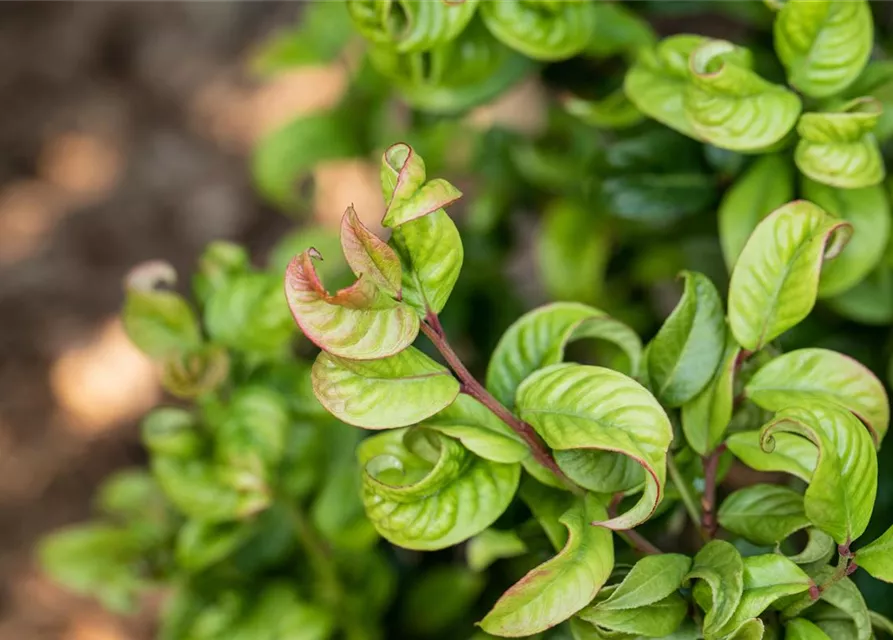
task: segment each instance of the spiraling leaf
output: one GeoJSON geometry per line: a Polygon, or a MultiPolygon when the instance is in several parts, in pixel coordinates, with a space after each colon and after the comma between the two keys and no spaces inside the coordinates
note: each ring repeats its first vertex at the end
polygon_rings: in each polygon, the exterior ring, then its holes
{"type": "Polygon", "coordinates": [[[685,287],[682,298],[649,345],[647,361],[649,379],[657,397],[668,407],[678,407],[695,397],[711,380],[723,355],[726,330],[722,302],[716,288],[705,275],[695,272],[683,272],[685,287]]]}
{"type": "Polygon", "coordinates": [[[739,151],[755,151],[772,146],[781,140],[793,129],[801,110],[801,103],[797,95],[781,85],[775,85],[763,79],[751,70],[750,58],[738,47],[729,42],[721,40],[709,40],[690,54],[690,81],[684,89],[683,107],[691,127],[698,137],[718,147],[739,151]]]}
{"type": "Polygon", "coordinates": [[[522,555],[528,551],[527,546],[524,542],[515,532],[511,531],[492,529],[487,529],[471,539],[468,543],[466,549],[469,567],[475,571],[483,571],[495,561],[504,558],[510,558],[522,555]]]}
{"type": "Polygon", "coordinates": [[[872,186],[881,182],[885,176],[884,162],[873,132],[883,107],[873,98],[858,98],[842,106],[834,112],[819,112],[804,113],[797,126],[800,139],[795,150],[795,162],[802,173],[818,182],[845,189],[855,189],[872,186]]]}
{"type": "Polygon", "coordinates": [[[855,560],[856,564],[878,579],[893,583],[893,526],[878,538],[858,551],[855,560]]]}
{"type": "Polygon", "coordinates": [[[348,0],[347,7],[356,29],[371,42],[393,48],[402,53],[428,50],[452,40],[465,28],[475,13],[479,0],[465,0],[461,2],[430,2],[426,0],[400,0],[396,3],[385,0],[348,0]]]}
{"type": "Polygon", "coordinates": [[[424,421],[423,426],[460,440],[465,447],[480,457],[496,462],[507,463],[522,462],[530,457],[530,452],[525,442],[501,420],[477,400],[468,395],[460,394],[454,402],[433,416],[424,421]]]}
{"type": "Polygon", "coordinates": [[[501,338],[494,351],[487,371],[486,386],[501,403],[510,408],[515,405],[515,393],[522,380],[538,369],[563,360],[565,345],[572,340],[586,338],[601,338],[619,345],[630,359],[632,376],[638,373],[641,354],[641,343],[637,335],[625,325],[611,318],[599,310],[582,304],[567,302],[559,302],[540,307],[529,312],[513,323],[501,338]]]}
{"type": "Polygon", "coordinates": [[[705,637],[715,634],[731,620],[741,600],[744,589],[744,561],[736,548],[728,542],[720,540],[714,540],[707,543],[695,556],[693,566],[687,577],[691,579],[696,579],[703,582],[703,587],[698,582],[694,586],[695,599],[706,611],[703,629],[705,637]]]}
{"type": "Polygon", "coordinates": [[[359,360],[379,359],[398,353],[412,343],[419,331],[419,317],[413,309],[388,297],[367,277],[360,277],[355,284],[332,295],[325,290],[316,273],[311,259],[321,257],[311,248],[295,258],[288,267],[285,280],[286,297],[295,320],[306,336],[322,348],[336,356],[359,360]]]}
{"type": "Polygon", "coordinates": [[[796,618],[788,621],[785,625],[785,640],[832,640],[822,629],[810,621],[803,618],[796,618]]]}
{"type": "Polygon", "coordinates": [[[865,530],[872,512],[877,489],[877,459],[872,440],[864,426],[848,411],[838,406],[813,400],[808,408],[788,407],[778,412],[773,420],[761,429],[761,445],[769,452],[780,445],[772,439],[774,434],[784,432],[795,434],[807,439],[818,449],[818,457],[815,469],[804,497],[805,514],[819,528],[832,536],[838,544],[846,544],[858,538],[865,530]]]}
{"type": "Polygon", "coordinates": [[[688,603],[679,595],[674,593],[659,601],[633,609],[604,609],[599,602],[585,609],[578,614],[579,618],[593,625],[600,630],[605,630],[609,633],[631,634],[631,636],[649,638],[668,637],[677,630],[688,612],[688,603]]]}
{"type": "Polygon", "coordinates": [[[450,405],[459,393],[459,383],[447,369],[413,347],[409,347],[395,355],[372,361],[345,360],[322,351],[317,357],[312,370],[313,390],[321,404],[333,415],[346,423],[365,428],[378,429],[408,426],[422,421],[450,405]]]}
{"type": "Polygon", "coordinates": [[[775,48],[779,58],[786,68],[790,84],[808,96],[820,98],[830,96],[844,89],[858,77],[870,56],[873,45],[873,23],[868,3],[864,0],[787,0],[777,15],[774,26],[775,48]]]}
{"type": "Polygon", "coordinates": [[[363,469],[363,500],[368,517],[382,536],[396,545],[415,550],[434,550],[449,547],[476,535],[488,527],[501,515],[513,498],[520,476],[520,466],[516,464],[501,464],[479,458],[465,449],[459,442],[431,431],[394,429],[364,440],[358,450],[358,457],[363,469]]]}
{"type": "Polygon", "coordinates": [[[759,471],[770,472],[786,472],[808,483],[815,469],[818,455],[815,446],[809,441],[793,434],[779,433],[774,436],[775,448],[770,452],[763,450],[759,431],[754,430],[734,433],[726,440],[726,444],[733,454],[748,466],[759,471]]]}
{"type": "Polygon", "coordinates": [[[806,201],[795,201],[784,206],[772,213],[759,224],[742,250],[731,276],[728,305],[729,322],[734,336],[741,346],[751,351],[757,351],[770,341],[805,318],[815,305],[822,261],[837,256],[845,245],[852,227],[847,223],[829,218],[822,209],[806,201]]]}
{"type": "Polygon", "coordinates": [[[770,545],[779,543],[794,533],[809,526],[810,522],[805,513],[803,496],[787,487],[768,484],[757,484],[734,492],[723,501],[718,512],[718,521],[723,528],[759,545],[770,545]]]}
{"type": "Polygon", "coordinates": [[[772,212],[794,198],[794,178],[793,165],[781,154],[771,154],[759,157],[725,193],[718,209],[718,220],[720,240],[726,265],[731,271],[749,237],[759,222],[772,212]]]}
{"type": "Polygon", "coordinates": [[[613,544],[610,531],[602,528],[590,526],[590,522],[603,520],[608,516],[604,507],[593,494],[588,494],[562,515],[560,521],[568,530],[567,542],[559,554],[534,569],[503,594],[479,625],[487,632],[504,637],[520,637],[529,636],[557,625],[579,611],[591,601],[610,575],[614,561],[613,544]]]}
{"type": "Polygon", "coordinates": [[[691,567],[692,562],[689,557],[678,554],[663,554],[644,557],[638,561],[617,588],[604,600],[599,603],[598,607],[603,610],[633,610],[665,599],[679,589],[691,567]]]}
{"type": "Polygon", "coordinates": [[[385,226],[393,228],[413,220],[437,212],[462,196],[461,192],[448,182],[439,178],[428,181],[424,160],[406,143],[398,143],[388,148],[383,154],[380,173],[382,188],[387,208],[383,222],[385,226]]]}
{"type": "Polygon", "coordinates": [[[341,243],[344,255],[354,274],[359,277],[365,274],[381,289],[389,295],[399,299],[402,293],[401,288],[402,271],[399,258],[388,245],[374,234],[362,223],[351,205],[345,212],[341,226],[341,243]]]}
{"type": "Polygon", "coordinates": [[[707,38],[696,35],[675,35],[664,39],[653,49],[644,49],[640,51],[637,61],[627,73],[624,82],[624,91],[638,109],[650,117],[690,137],[696,136],[683,108],[683,97],[685,88],[690,81],[689,60],[690,55],[703,44],[707,42],[707,38]]]}
{"type": "Polygon", "coordinates": [[[726,345],[719,366],[712,379],[696,396],[682,406],[681,415],[682,426],[686,440],[695,452],[703,456],[713,451],[721,442],[732,417],[734,401],[734,381],[736,365],[741,350],[730,333],[726,331],[726,345]]]}
{"type": "Polygon", "coordinates": [[[890,419],[889,399],[883,385],[871,371],[849,356],[825,349],[808,348],[793,351],[778,357],[760,368],[747,384],[744,392],[753,402],[767,410],[775,411],[797,404],[807,405],[814,400],[829,401],[852,411],[868,428],[875,442],[879,446],[887,431],[890,419]]]}
{"type": "Polygon", "coordinates": [[[654,511],[662,496],[665,479],[667,450],[672,439],[672,428],[666,415],[654,397],[635,381],[622,374],[605,368],[573,364],[558,364],[541,369],[526,379],[518,389],[517,404],[520,417],[532,425],[554,451],[559,466],[575,481],[603,492],[614,492],[630,489],[641,484],[644,474],[644,492],[638,502],[626,513],[597,524],[612,529],[629,529],[646,520],[654,511]],[[647,473],[636,472],[639,464],[647,473]]]}
{"type": "Polygon", "coordinates": [[[480,13],[489,31],[502,42],[529,57],[540,60],[562,60],[580,53],[589,43],[594,31],[597,15],[596,9],[591,2],[576,0],[558,3],[547,0],[505,0],[498,2],[481,2],[480,13]]]}

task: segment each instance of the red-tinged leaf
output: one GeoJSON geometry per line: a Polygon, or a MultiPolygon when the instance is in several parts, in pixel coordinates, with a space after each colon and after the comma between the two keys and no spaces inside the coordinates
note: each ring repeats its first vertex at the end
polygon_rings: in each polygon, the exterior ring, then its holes
{"type": "Polygon", "coordinates": [[[341,243],[345,257],[354,274],[359,277],[364,275],[385,292],[398,299],[401,297],[401,286],[402,270],[398,256],[391,247],[368,229],[359,218],[351,205],[345,212],[341,226],[341,243]]]}
{"type": "Polygon", "coordinates": [[[388,207],[383,220],[383,225],[392,228],[437,211],[459,199],[463,194],[446,180],[440,178],[427,181],[424,161],[406,143],[397,143],[386,150],[382,158],[381,179],[384,196],[388,207]]]}

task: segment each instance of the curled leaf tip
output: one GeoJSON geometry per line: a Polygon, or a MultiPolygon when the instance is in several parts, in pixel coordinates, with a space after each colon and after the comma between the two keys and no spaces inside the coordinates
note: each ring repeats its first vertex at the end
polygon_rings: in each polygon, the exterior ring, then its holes
{"type": "Polygon", "coordinates": [[[164,286],[173,286],[176,282],[177,278],[175,269],[170,263],[162,260],[152,260],[140,264],[130,270],[125,279],[125,289],[133,291],[151,291],[164,286]]]}
{"type": "Polygon", "coordinates": [[[320,252],[314,247],[310,247],[307,251],[307,254],[312,258],[321,261],[325,260],[324,259],[320,252]]]}
{"type": "Polygon", "coordinates": [[[359,277],[366,276],[383,291],[391,296],[399,299],[401,295],[402,268],[399,258],[394,250],[365,226],[353,207],[349,206],[342,217],[341,232],[341,242],[344,255],[352,271],[359,277]]]}

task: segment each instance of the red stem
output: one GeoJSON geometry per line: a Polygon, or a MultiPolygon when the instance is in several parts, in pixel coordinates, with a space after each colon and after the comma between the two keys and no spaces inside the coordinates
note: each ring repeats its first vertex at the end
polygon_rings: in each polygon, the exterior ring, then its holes
{"type": "Polygon", "coordinates": [[[702,501],[702,529],[709,540],[715,537],[718,527],[715,510],[716,502],[716,479],[718,468],[719,459],[725,448],[725,444],[722,444],[710,454],[703,458],[703,462],[705,477],[705,486],[702,501]]]}
{"type": "MultiPolygon", "coordinates": [[[[625,530],[616,530],[615,533],[622,538],[632,546],[634,550],[644,555],[661,555],[663,552],[643,536],[633,529],[627,529],[625,530]]],[[[607,509],[610,518],[616,517],[617,507],[623,496],[622,493],[618,493],[613,498],[607,509]]]]}
{"type": "Polygon", "coordinates": [[[548,469],[565,484],[573,493],[581,493],[580,488],[570,480],[558,466],[546,444],[530,425],[516,417],[479,383],[467,369],[449,343],[436,314],[429,312],[425,320],[421,324],[421,329],[443,356],[462,384],[462,392],[478,400],[523,439],[528,446],[535,460],[548,469]]]}

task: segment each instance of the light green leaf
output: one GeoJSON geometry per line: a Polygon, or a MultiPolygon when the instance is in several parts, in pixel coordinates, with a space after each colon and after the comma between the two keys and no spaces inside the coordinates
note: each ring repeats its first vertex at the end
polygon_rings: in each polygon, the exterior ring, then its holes
{"type": "Polygon", "coordinates": [[[727,267],[731,271],[749,237],[759,222],[773,211],[794,198],[794,177],[793,166],[785,156],[778,154],[770,154],[759,157],[735,182],[725,193],[719,207],[718,214],[719,231],[723,254],[727,267]]]}
{"type": "Polygon", "coordinates": [[[199,456],[205,444],[197,423],[194,417],[190,412],[180,408],[170,407],[160,407],[151,411],[143,420],[141,424],[141,439],[144,446],[153,454],[181,458],[189,458],[199,456]]]}
{"type": "Polygon", "coordinates": [[[818,182],[845,189],[855,189],[872,186],[881,182],[886,175],[883,158],[873,133],[882,110],[880,103],[873,98],[859,98],[841,106],[835,112],[804,113],[799,122],[797,128],[800,138],[795,150],[795,162],[802,173],[818,182]]]}
{"type": "Polygon", "coordinates": [[[533,426],[554,452],[559,466],[576,482],[608,492],[631,489],[640,484],[644,474],[644,493],[634,507],[625,513],[598,524],[611,529],[629,529],[648,519],[662,498],[665,479],[667,450],[672,439],[672,428],[664,411],[654,397],[635,381],[619,373],[605,368],[573,364],[558,364],[541,369],[526,379],[518,389],[517,402],[520,417],[533,426]],[[640,465],[647,473],[631,474],[636,465],[640,465]]]}
{"type": "Polygon", "coordinates": [[[726,331],[726,342],[724,352],[713,378],[701,392],[682,406],[681,421],[686,440],[695,452],[704,457],[711,452],[721,443],[727,427],[731,421],[734,401],[734,378],[740,350],[730,332],[726,331]]]}
{"type": "Polygon", "coordinates": [[[799,552],[793,555],[787,556],[789,560],[799,565],[809,565],[816,564],[821,566],[825,566],[837,551],[837,546],[834,541],[830,536],[819,529],[812,526],[806,529],[807,541],[803,549],[799,552]]]}
{"type": "Polygon", "coordinates": [[[693,562],[689,557],[679,554],[663,554],[642,557],[607,599],[597,603],[600,610],[622,610],[627,609],[636,610],[641,607],[656,603],[675,593],[681,586],[693,562]]]}
{"type": "Polygon", "coordinates": [[[718,521],[723,528],[758,545],[770,545],[779,543],[794,533],[809,526],[810,522],[805,513],[802,495],[784,486],[765,484],[757,484],[734,492],[723,501],[718,512],[718,521]]]}
{"type": "Polygon", "coordinates": [[[486,386],[501,403],[510,408],[515,405],[515,393],[522,380],[538,369],[562,361],[565,345],[570,341],[587,337],[602,338],[613,342],[626,352],[630,360],[633,376],[638,372],[641,355],[641,342],[632,330],[599,310],[582,304],[567,302],[559,302],[543,306],[528,312],[509,327],[495,348],[487,371],[486,386]]]}
{"type": "MultiPolygon", "coordinates": [[[[199,304],[204,305],[210,297],[213,292],[225,286],[231,280],[251,270],[251,261],[247,248],[232,242],[221,240],[216,240],[208,244],[198,259],[197,270],[192,279],[192,289],[199,304]]],[[[286,268],[284,263],[282,269],[286,268]]]]}
{"type": "Polygon", "coordinates": [[[889,399],[883,385],[873,373],[853,358],[830,350],[815,348],[794,350],[763,365],[749,381],[745,389],[747,397],[764,409],[776,411],[795,404],[807,405],[814,400],[828,401],[850,410],[864,423],[878,447],[887,432],[890,419],[889,399]]]}
{"type": "Polygon", "coordinates": [[[383,193],[387,208],[382,224],[387,227],[394,228],[411,221],[436,212],[460,198],[463,194],[447,181],[442,179],[427,180],[426,170],[424,160],[406,143],[398,143],[386,149],[382,157],[380,175],[383,193]]]}
{"type": "Polygon", "coordinates": [[[893,636],[893,621],[879,613],[874,611],[869,611],[869,614],[873,628],[881,631],[889,635],[893,636]]]}
{"type": "Polygon", "coordinates": [[[373,43],[393,48],[402,53],[426,51],[455,39],[466,27],[475,13],[479,0],[465,0],[461,2],[429,2],[425,0],[401,0],[395,3],[378,0],[348,0],[347,7],[356,30],[373,43]]]}
{"type": "Polygon", "coordinates": [[[572,57],[585,49],[593,35],[598,15],[593,3],[577,1],[556,3],[549,0],[505,0],[500,2],[481,2],[480,13],[487,28],[497,39],[528,57],[539,60],[561,60],[572,57]]]}
{"type": "Polygon", "coordinates": [[[812,622],[803,618],[796,618],[788,621],[785,625],[785,640],[832,640],[823,630],[812,622]]]}
{"type": "Polygon", "coordinates": [[[802,184],[803,196],[821,207],[830,214],[851,224],[853,228],[853,235],[844,251],[822,270],[819,286],[819,297],[825,298],[843,293],[862,281],[883,259],[890,235],[891,212],[887,194],[884,187],[880,185],[858,189],[839,189],[806,179],[802,184]]]}
{"type": "Polygon", "coordinates": [[[838,544],[846,544],[858,538],[868,525],[877,491],[877,458],[871,437],[859,420],[848,411],[836,405],[812,400],[810,408],[788,407],[778,412],[773,420],[761,429],[761,444],[765,450],[770,451],[779,444],[772,439],[774,434],[784,432],[800,435],[813,443],[818,450],[818,461],[804,497],[805,513],[816,526],[832,536],[838,544]]]}
{"type": "Polygon", "coordinates": [[[474,537],[467,543],[466,552],[469,567],[474,571],[483,571],[498,559],[517,557],[527,552],[527,546],[521,538],[513,531],[507,530],[487,529],[474,537]]]}
{"type": "Polygon", "coordinates": [[[664,39],[653,49],[644,49],[640,51],[638,59],[625,76],[624,89],[628,97],[638,109],[650,117],[690,137],[697,137],[686,115],[683,105],[684,90],[690,80],[689,57],[699,47],[709,40],[705,37],[696,35],[675,35],[664,39]]]}
{"type": "Polygon", "coordinates": [[[703,628],[705,637],[711,637],[727,624],[734,614],[741,600],[744,589],[744,562],[740,554],[733,545],[725,541],[714,540],[707,543],[695,556],[693,566],[687,577],[703,581],[704,586],[694,585],[695,598],[706,612],[703,628]]]}
{"type": "Polygon", "coordinates": [[[480,457],[496,462],[507,463],[520,462],[530,457],[530,450],[524,441],[501,420],[482,404],[470,396],[461,393],[454,402],[433,416],[424,421],[423,426],[460,440],[465,447],[480,457]]]}
{"type": "Polygon", "coordinates": [[[694,398],[710,381],[722,359],[726,332],[722,302],[712,282],[703,274],[687,271],[682,274],[685,280],[685,288],[682,298],[649,345],[647,361],[649,380],[655,394],[665,406],[678,407],[694,398]]]}
{"type": "Polygon", "coordinates": [[[768,82],[751,70],[750,56],[730,42],[719,40],[708,40],[690,54],[690,81],[684,89],[683,107],[691,127],[698,137],[718,147],[737,151],[752,152],[770,147],[780,141],[793,129],[801,110],[801,102],[797,95],[785,87],[768,82]]]}
{"type": "Polygon", "coordinates": [[[885,60],[870,60],[857,80],[852,84],[841,94],[830,100],[827,106],[832,107],[837,106],[855,98],[867,96],[873,97],[881,103],[883,110],[874,131],[876,138],[881,142],[888,140],[893,134],[893,61],[885,60]]]}
{"type": "Polygon", "coordinates": [[[242,386],[233,392],[220,421],[214,425],[215,457],[224,466],[261,479],[271,476],[284,454],[286,438],[291,422],[287,402],[283,396],[275,390],[259,386],[242,386]]]}
{"type": "Polygon", "coordinates": [[[814,445],[806,439],[791,434],[779,433],[774,436],[775,448],[769,453],[762,448],[759,431],[753,430],[733,433],[726,441],[729,450],[746,465],[758,471],[788,473],[808,482],[812,476],[816,466],[818,454],[814,445]]]}
{"type": "Polygon", "coordinates": [[[586,55],[604,58],[620,54],[633,54],[641,47],[655,44],[656,36],[650,24],[638,14],[623,5],[611,3],[595,2],[597,16],[594,33],[585,51],[586,55]]]}
{"type": "Polygon", "coordinates": [[[502,464],[484,460],[467,451],[459,442],[431,431],[402,429],[384,432],[363,441],[358,450],[359,461],[363,467],[363,500],[368,516],[380,534],[392,543],[409,549],[424,550],[442,549],[459,543],[479,533],[491,525],[505,510],[513,498],[520,476],[520,466],[516,464],[502,464]]]}
{"type": "Polygon", "coordinates": [[[519,491],[519,496],[528,507],[536,520],[542,527],[550,542],[556,551],[560,550],[567,542],[567,531],[558,519],[573,505],[574,497],[566,491],[557,489],[525,476],[519,491]]]}
{"type": "Polygon", "coordinates": [[[599,628],[615,633],[632,634],[637,637],[656,638],[666,637],[677,630],[688,612],[688,604],[678,593],[673,593],[659,601],[632,609],[603,609],[599,603],[585,609],[578,614],[579,618],[599,628]]]}
{"type": "Polygon", "coordinates": [[[393,249],[369,230],[358,217],[354,209],[352,205],[345,211],[341,226],[341,245],[347,262],[356,276],[360,277],[364,274],[382,290],[391,296],[399,299],[402,294],[401,290],[402,270],[400,261],[393,249]]]}
{"type": "Polygon", "coordinates": [[[418,334],[419,318],[413,308],[386,297],[368,277],[361,277],[351,286],[332,295],[327,292],[320,281],[313,266],[312,259],[321,257],[313,248],[294,258],[289,266],[285,278],[287,300],[295,320],[305,335],[317,345],[336,356],[359,360],[374,360],[395,354],[409,346],[418,334]]]}
{"type": "Polygon", "coordinates": [[[868,3],[863,0],[787,0],[777,15],[774,26],[775,50],[786,69],[789,83],[808,96],[820,98],[830,96],[844,89],[858,77],[870,56],[873,45],[873,23],[868,3]]]}
{"type": "Polygon", "coordinates": [[[459,393],[459,383],[448,370],[412,346],[394,355],[374,361],[347,360],[320,351],[313,366],[312,375],[314,393],[320,402],[332,415],[346,423],[369,429],[378,429],[408,426],[423,421],[451,404],[459,393]]]}
{"type": "Polygon", "coordinates": [[[606,520],[606,510],[594,495],[588,494],[560,518],[568,532],[567,543],[558,555],[532,570],[504,594],[480,623],[485,632],[505,637],[518,637],[529,636],[559,624],[579,611],[593,599],[610,575],[614,561],[613,544],[610,531],[604,528],[590,526],[589,522],[606,520]]]}
{"type": "Polygon", "coordinates": [[[860,567],[864,569],[875,578],[889,582],[893,582],[893,526],[877,539],[859,550],[856,554],[855,562],[860,567]]]}
{"type": "Polygon", "coordinates": [[[836,257],[846,244],[851,228],[847,223],[832,219],[820,208],[806,201],[795,201],[784,206],[772,213],[759,224],[744,247],[731,275],[728,306],[729,323],[736,339],[741,346],[751,351],[758,351],[770,341],[805,318],[813,308],[817,293],[821,265],[823,260],[836,257]]]}
{"type": "Polygon", "coordinates": [[[562,105],[567,112],[590,126],[605,129],[625,129],[641,123],[645,118],[644,114],[632,103],[621,87],[598,99],[586,99],[572,95],[565,95],[562,100],[562,105]]]}
{"type": "Polygon", "coordinates": [[[193,520],[187,520],[178,532],[175,550],[177,565],[188,571],[199,571],[224,559],[245,542],[254,532],[252,528],[240,522],[222,523],[209,523],[193,520]]]}
{"type": "MultiPolygon", "coordinates": [[[[869,640],[872,636],[870,613],[864,599],[857,586],[847,577],[832,584],[822,592],[821,602],[808,609],[803,616],[813,621],[833,639],[842,638],[857,640],[869,640]]],[[[832,567],[826,567],[824,573],[816,577],[817,581],[827,580],[833,571],[832,567]]]]}

